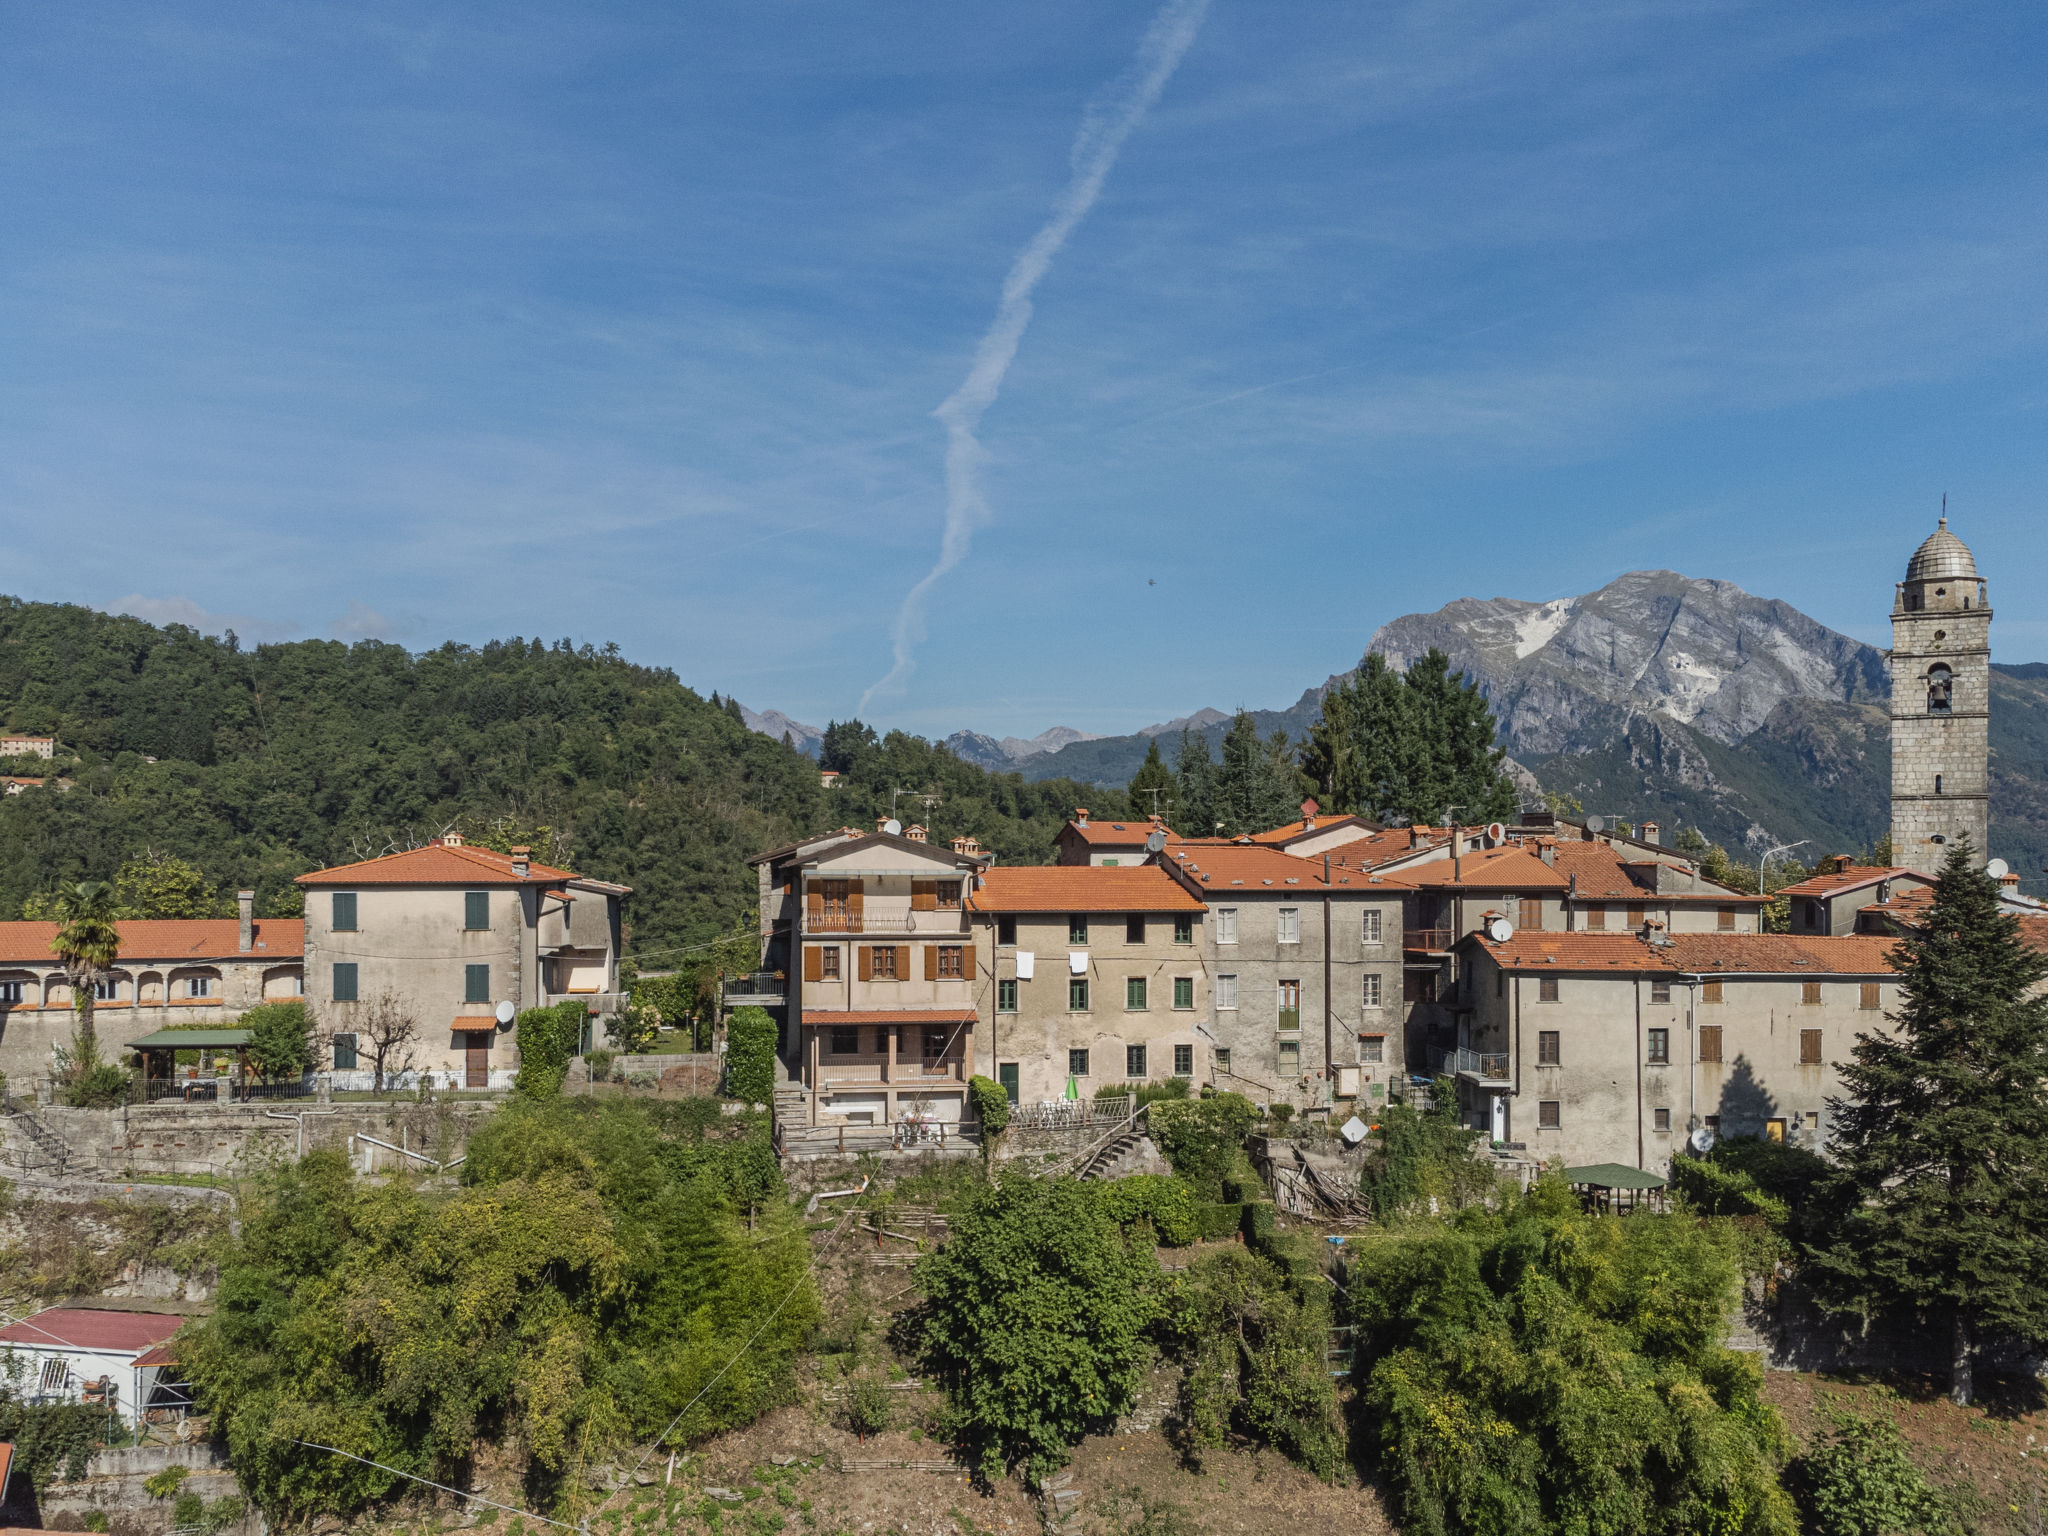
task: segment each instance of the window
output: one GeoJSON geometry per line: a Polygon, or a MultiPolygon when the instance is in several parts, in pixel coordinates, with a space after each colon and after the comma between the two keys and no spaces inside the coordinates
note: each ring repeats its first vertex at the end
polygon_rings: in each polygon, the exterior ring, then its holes
{"type": "Polygon", "coordinates": [[[1538,1110],[1538,1129],[1560,1129],[1560,1101],[1539,1101],[1538,1110]]]}
{"type": "Polygon", "coordinates": [[[1238,977],[1234,974],[1220,974],[1215,978],[1214,991],[1214,1005],[1217,1010],[1235,1010],[1238,1006],[1238,977]]]}
{"type": "Polygon", "coordinates": [[[1517,902],[1519,916],[1517,926],[1527,931],[1542,931],[1544,927],[1543,914],[1543,903],[1540,897],[1522,896],[1517,902]]]}
{"type": "Polygon", "coordinates": [[[1126,944],[1141,944],[1145,942],[1146,934],[1146,918],[1141,915],[1128,916],[1126,922],[1126,944]]]}
{"type": "Polygon", "coordinates": [[[465,964],[464,1003],[481,1003],[491,1001],[490,966],[486,964],[465,964]]]}
{"type": "Polygon", "coordinates": [[[1720,979],[1703,981],[1701,992],[1701,1003],[1718,1005],[1724,1001],[1724,984],[1720,979]]]}
{"type": "Polygon", "coordinates": [[[1118,858],[1106,857],[1100,861],[1101,867],[1120,867],[1120,861],[1118,858]]]}
{"type": "Polygon", "coordinates": [[[1672,985],[1669,979],[1659,979],[1651,981],[1650,992],[1650,1001],[1654,1004],[1669,1004],[1672,999],[1672,985]]]}
{"type": "Polygon", "coordinates": [[[1278,1071],[1283,1078],[1298,1076],[1300,1071],[1300,1047],[1298,1042],[1288,1040],[1279,1042],[1278,1055],[1278,1071]]]}
{"type": "Polygon", "coordinates": [[[1543,976],[1538,979],[1538,1001],[1544,1003],[1555,1003],[1560,1001],[1560,979],[1555,976],[1543,976]]]}
{"type": "Polygon", "coordinates": [[[465,917],[464,926],[466,930],[487,930],[491,926],[489,896],[487,891],[465,891],[464,904],[465,917]]]}
{"type": "MultiPolygon", "coordinates": [[[[1951,712],[1952,684],[1952,671],[1944,664],[1937,663],[1928,671],[1928,709],[1930,714],[1946,714],[1951,712]]],[[[1937,784],[1936,794],[1941,793],[1937,784]]]]}
{"type": "Polygon", "coordinates": [[[1561,1064],[1561,1032],[1553,1030],[1538,1032],[1538,1065],[1547,1066],[1555,1066],[1561,1064]]]}
{"type": "Polygon", "coordinates": [[[1819,930],[1822,925],[1822,915],[1820,902],[1812,900],[1807,900],[1802,902],[1805,926],[1811,930],[1819,930]]]}
{"type": "Polygon", "coordinates": [[[1068,1071],[1070,1076],[1080,1078],[1089,1076],[1089,1053],[1087,1049],[1068,1049],[1068,1071]]]}
{"type": "Polygon", "coordinates": [[[1017,943],[1017,924],[1015,916],[1001,916],[997,918],[996,930],[997,928],[996,940],[999,945],[1012,946],[1017,943]]]}
{"type": "Polygon", "coordinates": [[[1359,1054],[1361,1063],[1369,1065],[1383,1064],[1385,1060],[1385,1037],[1379,1035],[1359,1036],[1359,1054]]]}
{"type": "Polygon", "coordinates": [[[1665,1028],[1651,1028],[1647,1033],[1646,1062],[1651,1065],[1666,1065],[1670,1063],[1669,1045],[1670,1031],[1665,1028]]]}
{"type": "Polygon", "coordinates": [[[197,999],[208,998],[215,994],[214,977],[203,975],[197,975],[186,978],[186,995],[190,998],[197,999]]]}
{"type": "Polygon", "coordinates": [[[1720,1115],[1707,1115],[1703,1117],[1704,1128],[1718,1133],[1721,1123],[1720,1115]]]}
{"type": "Polygon", "coordinates": [[[335,1070],[354,1070],[357,1066],[357,1036],[352,1033],[337,1033],[332,1038],[332,1063],[335,1070]]]}
{"type": "Polygon", "coordinates": [[[1880,984],[1873,982],[1864,982],[1860,989],[1860,1007],[1864,1010],[1876,1010],[1881,1007],[1880,984]]]}
{"type": "Polygon", "coordinates": [[[1280,980],[1277,985],[1278,1010],[1277,1027],[1283,1031],[1292,1031],[1300,1029],[1300,982],[1296,980],[1280,980]]]}
{"type": "Polygon", "coordinates": [[[1300,939],[1300,913],[1297,907],[1284,907],[1277,910],[1277,942],[1285,944],[1298,943],[1300,939]]]}
{"type": "Polygon", "coordinates": [[[0,982],[0,1004],[19,1005],[23,1000],[23,983],[18,980],[0,982]]]}
{"type": "Polygon", "coordinates": [[[1173,1048],[1174,1075],[1181,1077],[1192,1076],[1194,1069],[1194,1047],[1190,1044],[1177,1044],[1173,1048]]]}
{"type": "Polygon", "coordinates": [[[997,1013],[1017,1013],[1019,1006],[1019,983],[1014,979],[1004,979],[997,982],[997,1013]]]}
{"type": "Polygon", "coordinates": [[[958,880],[941,880],[936,883],[936,905],[938,910],[960,910],[962,903],[963,882],[958,880]]]}
{"type": "Polygon", "coordinates": [[[1822,1001],[1822,984],[1817,981],[1810,980],[1802,982],[1802,1005],[1819,1005],[1822,1001]]]}
{"type": "Polygon", "coordinates": [[[1800,1034],[1800,1065],[1818,1065],[1822,1063],[1823,1051],[1822,1037],[1823,1033],[1820,1029],[1801,1029],[1800,1034]]]}
{"type": "Polygon", "coordinates": [[[1804,1116],[1806,1129],[1810,1132],[1818,1132],[1820,1120],[1819,1112],[1809,1111],[1804,1116]]]}
{"type": "Polygon", "coordinates": [[[1177,1010],[1191,1010],[1194,1006],[1194,977],[1174,977],[1173,982],[1173,1007],[1177,1010]]]}
{"type": "Polygon", "coordinates": [[[1220,944],[1238,942],[1238,908],[1218,908],[1215,913],[1216,929],[1216,941],[1220,944]]]}
{"type": "Polygon", "coordinates": [[[1217,1073],[1227,1075],[1231,1075],[1231,1053],[1228,1047],[1216,1047],[1213,1052],[1214,1065],[1217,1073]]]}
{"type": "Polygon", "coordinates": [[[1383,989],[1383,976],[1376,972],[1363,973],[1361,984],[1361,1003],[1364,1008],[1376,1009],[1382,1007],[1383,989]]]}
{"type": "Polygon", "coordinates": [[[1089,984],[1085,978],[1069,978],[1069,1010],[1075,1012],[1085,1012],[1089,1010],[1089,984]]]}
{"type": "Polygon", "coordinates": [[[899,979],[897,962],[898,946],[870,946],[870,979],[877,981],[891,981],[899,979]]]}
{"type": "Polygon", "coordinates": [[[1361,937],[1363,943],[1370,945],[1381,943],[1383,934],[1383,915],[1377,908],[1363,911],[1361,937]]]}
{"type": "Polygon", "coordinates": [[[334,892],[331,898],[331,910],[330,927],[333,932],[357,931],[357,892],[334,892]]]}
{"type": "Polygon", "coordinates": [[[841,951],[837,945],[823,947],[820,951],[820,980],[838,980],[842,978],[841,965],[841,951]]]}
{"type": "Polygon", "coordinates": [[[941,945],[936,947],[937,961],[937,978],[942,979],[965,979],[965,947],[961,945],[941,945]]]}
{"type": "Polygon", "coordinates": [[[1727,908],[1717,909],[1717,931],[1726,932],[1735,931],[1737,924],[1735,910],[1727,908]]]}
{"type": "Polygon", "coordinates": [[[1147,1076],[1146,1046],[1142,1045],[1128,1045],[1126,1049],[1126,1078],[1141,1079],[1147,1076]]]}
{"type": "Polygon", "coordinates": [[[1607,913],[1605,907],[1595,907],[1586,908],[1586,927],[1588,931],[1597,931],[1604,930],[1607,926],[1607,913]]]}
{"type": "Polygon", "coordinates": [[[358,1001],[358,965],[353,962],[336,962],[332,968],[332,1001],[358,1001]]]}
{"type": "Polygon", "coordinates": [[[1668,1133],[1671,1128],[1671,1112],[1669,1108],[1655,1108],[1653,1112],[1653,1131],[1660,1133],[1668,1133]]]}
{"type": "Polygon", "coordinates": [[[95,1002],[113,1002],[118,996],[118,981],[110,976],[93,981],[92,987],[95,1002]]]}
{"type": "Polygon", "coordinates": [[[1191,944],[1194,940],[1194,920],[1191,914],[1184,914],[1174,917],[1173,942],[1177,944],[1191,944]]]}
{"type": "Polygon", "coordinates": [[[859,1030],[857,1026],[838,1025],[831,1028],[830,1048],[833,1055],[852,1055],[859,1053],[859,1030]]]}
{"type": "Polygon", "coordinates": [[[44,1363],[40,1380],[42,1391],[55,1391],[63,1389],[66,1384],[69,1373],[69,1362],[62,1358],[51,1358],[44,1363]]]}
{"type": "Polygon", "coordinates": [[[927,1026],[922,1029],[921,1050],[922,1061],[928,1071],[942,1070],[952,1032],[943,1027],[927,1026]]]}
{"type": "Polygon", "coordinates": [[[1074,915],[1069,917],[1068,944],[1076,946],[1085,946],[1088,942],[1088,918],[1084,915],[1074,915]]]}
{"type": "Polygon", "coordinates": [[[1126,981],[1126,1010],[1141,1011],[1147,1009],[1147,979],[1143,977],[1128,977],[1126,981]]]}
{"type": "Polygon", "coordinates": [[[1723,1061],[1722,1046],[1722,1026],[1709,1026],[1700,1026],[1699,1033],[1699,1060],[1704,1063],[1719,1063],[1723,1061]]]}

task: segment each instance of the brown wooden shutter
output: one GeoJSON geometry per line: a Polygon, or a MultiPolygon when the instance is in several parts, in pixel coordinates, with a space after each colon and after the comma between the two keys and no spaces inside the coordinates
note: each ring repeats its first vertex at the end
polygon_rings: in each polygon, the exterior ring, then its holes
{"type": "Polygon", "coordinates": [[[1802,1029],[1800,1033],[1800,1061],[1801,1065],[1814,1064],[1821,1064],[1823,1059],[1823,1031],[1819,1029],[1802,1029]]]}
{"type": "Polygon", "coordinates": [[[1881,1006],[1879,984],[1872,982],[1862,983],[1860,1002],[1862,1008],[1868,1010],[1876,1010],[1881,1006]]]}
{"type": "Polygon", "coordinates": [[[816,883],[807,885],[805,895],[806,903],[807,925],[815,929],[822,926],[824,911],[824,895],[822,890],[816,883]]]}
{"type": "MultiPolygon", "coordinates": [[[[1703,981],[1702,988],[1702,1002],[1706,1004],[1721,1004],[1723,1000],[1723,983],[1720,979],[1703,981]]],[[[1712,1059],[1719,1060],[1718,1056],[1712,1059]]]]}
{"type": "Polygon", "coordinates": [[[857,946],[857,977],[860,982],[872,981],[872,950],[868,945],[857,946]]]}
{"type": "Polygon", "coordinates": [[[806,946],[804,950],[803,971],[803,979],[807,982],[814,982],[823,980],[822,949],[817,946],[806,946]]]}
{"type": "Polygon", "coordinates": [[[846,907],[849,929],[856,932],[862,931],[864,910],[864,887],[861,881],[850,881],[846,907]]]}
{"type": "Polygon", "coordinates": [[[907,980],[910,975],[910,955],[911,951],[909,946],[898,946],[896,950],[894,975],[896,980],[907,980]]]}
{"type": "Polygon", "coordinates": [[[1718,1063],[1722,1061],[1722,1026],[1701,1026],[1699,1030],[1699,1057],[1702,1063],[1718,1063]]]}
{"type": "Polygon", "coordinates": [[[1802,1004],[1817,1005],[1822,1002],[1822,984],[1817,981],[1804,981],[1802,985],[1802,1004]]]}
{"type": "Polygon", "coordinates": [[[924,960],[924,980],[934,981],[939,978],[939,946],[926,944],[923,948],[924,960]]]}
{"type": "Polygon", "coordinates": [[[938,907],[937,898],[937,882],[929,880],[913,880],[911,884],[912,899],[911,900],[911,911],[936,911],[938,907]]]}

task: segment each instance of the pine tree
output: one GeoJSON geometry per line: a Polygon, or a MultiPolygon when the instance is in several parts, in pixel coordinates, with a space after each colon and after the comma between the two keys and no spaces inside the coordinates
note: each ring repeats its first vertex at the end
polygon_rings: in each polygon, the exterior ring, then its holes
{"type": "Polygon", "coordinates": [[[1223,822],[1226,835],[1235,837],[1271,829],[1290,821],[1297,812],[1299,785],[1285,734],[1277,731],[1273,739],[1262,741],[1250,712],[1239,710],[1224,738],[1217,781],[1216,820],[1223,822]]]}
{"type": "Polygon", "coordinates": [[[1415,821],[1436,821],[1450,813],[1466,824],[1511,819],[1517,808],[1517,793],[1501,767],[1506,751],[1495,745],[1496,727],[1490,708],[1477,686],[1461,673],[1452,674],[1448,657],[1433,648],[1411,666],[1404,680],[1414,708],[1421,747],[1418,769],[1409,786],[1409,804],[1403,807],[1415,821]]]}
{"type": "Polygon", "coordinates": [[[1811,1272],[1834,1305],[1948,1324],[1952,1340],[1952,1397],[1961,1404],[1972,1400],[1974,1355],[1986,1334],[2048,1340],[2048,1070],[2048,996],[2038,995],[2048,959],[2023,943],[2016,918],[1999,910],[1997,890],[1967,839],[1951,848],[1923,927],[1903,940],[1894,957],[1905,999],[1894,1033],[1862,1035],[1841,1075],[1849,1098],[1830,1102],[1843,1214],[1829,1240],[1811,1254],[1811,1272]]]}
{"type": "Polygon", "coordinates": [[[1163,762],[1156,737],[1150,741],[1145,759],[1129,784],[1127,794],[1133,816],[1148,817],[1156,812],[1171,826],[1175,823],[1177,812],[1177,785],[1174,774],[1163,762]]]}
{"type": "Polygon", "coordinates": [[[1509,820],[1517,809],[1518,795],[1502,768],[1506,750],[1495,745],[1496,726],[1491,711],[1476,685],[1451,672],[1447,657],[1433,649],[1417,660],[1404,677],[1377,654],[1368,655],[1357,674],[1329,690],[1302,750],[1302,767],[1332,810],[1379,819],[1401,815],[1415,822],[1436,822],[1454,806],[1463,822],[1509,820]]]}
{"type": "Polygon", "coordinates": [[[1217,802],[1217,770],[1204,735],[1183,729],[1176,764],[1179,829],[1184,836],[1210,836],[1216,832],[1221,819],[1217,802]]]}

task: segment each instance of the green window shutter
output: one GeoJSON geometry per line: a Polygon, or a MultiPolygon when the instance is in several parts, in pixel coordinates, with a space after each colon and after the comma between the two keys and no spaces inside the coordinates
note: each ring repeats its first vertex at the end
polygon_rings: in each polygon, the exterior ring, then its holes
{"type": "Polygon", "coordinates": [[[1173,983],[1173,1006],[1177,1009],[1192,1009],[1194,1005],[1194,981],[1192,977],[1175,977],[1173,983]]]}
{"type": "Polygon", "coordinates": [[[1130,1010],[1144,1010],[1147,1006],[1147,979],[1142,977],[1128,977],[1127,982],[1127,994],[1126,1007],[1130,1010]]]}
{"type": "Polygon", "coordinates": [[[357,892],[334,892],[331,899],[331,921],[330,926],[333,931],[357,931],[357,892]]]}
{"type": "Polygon", "coordinates": [[[358,965],[353,962],[338,962],[333,965],[333,1001],[358,1001],[358,965]]]}
{"type": "Polygon", "coordinates": [[[1071,1011],[1084,1012],[1089,1010],[1088,981],[1081,978],[1071,978],[1069,984],[1069,1007],[1071,1011]]]}
{"type": "Polygon", "coordinates": [[[356,1036],[352,1034],[336,1034],[333,1038],[333,1065],[336,1070],[354,1070],[357,1066],[356,1036]]]}
{"type": "Polygon", "coordinates": [[[1188,915],[1180,915],[1175,917],[1174,928],[1174,942],[1178,944],[1193,943],[1193,917],[1188,915]]]}
{"type": "Polygon", "coordinates": [[[1010,978],[998,981],[997,998],[997,1012],[1014,1013],[1018,1011],[1018,983],[1010,978]]]}
{"type": "Polygon", "coordinates": [[[490,900],[488,891],[471,891],[465,893],[465,929],[470,930],[486,930],[490,928],[490,900]]]}
{"type": "Polygon", "coordinates": [[[490,966],[486,964],[469,964],[465,966],[465,1003],[480,1003],[490,1001],[490,966]]]}
{"type": "Polygon", "coordinates": [[[1147,1076],[1147,1062],[1146,1047],[1142,1045],[1128,1045],[1126,1049],[1126,1078],[1141,1079],[1147,1076]]]}

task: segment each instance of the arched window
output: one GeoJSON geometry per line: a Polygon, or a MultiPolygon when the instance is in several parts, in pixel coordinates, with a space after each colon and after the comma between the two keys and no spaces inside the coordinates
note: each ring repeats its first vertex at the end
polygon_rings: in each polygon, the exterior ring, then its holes
{"type": "Polygon", "coordinates": [[[1937,664],[1928,671],[1928,708],[1930,713],[1947,713],[1951,712],[1952,676],[1951,671],[1945,664],[1937,664]]]}

